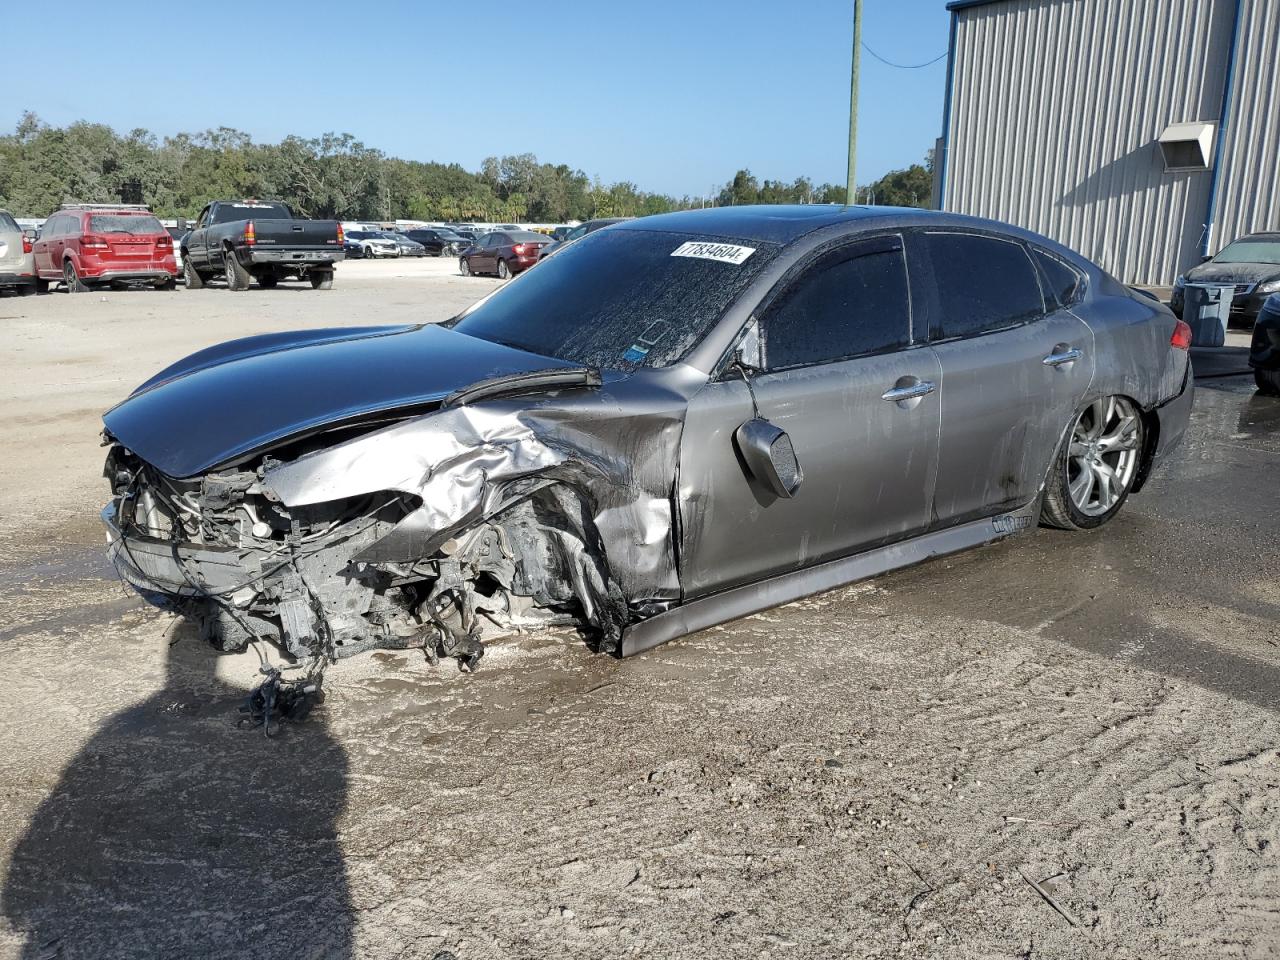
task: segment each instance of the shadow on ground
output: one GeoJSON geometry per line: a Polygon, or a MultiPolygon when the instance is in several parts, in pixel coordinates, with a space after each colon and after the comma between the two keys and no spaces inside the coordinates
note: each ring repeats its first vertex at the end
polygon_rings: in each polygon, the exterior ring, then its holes
{"type": "Polygon", "coordinates": [[[351,956],[351,913],[345,865],[338,844],[336,821],[346,805],[347,759],[317,711],[307,723],[286,726],[275,740],[236,726],[245,692],[212,678],[216,658],[182,626],[174,633],[161,690],[106,722],[67,766],[52,793],[41,803],[16,847],[3,892],[3,914],[26,939],[23,958],[233,956],[339,959],[351,956]]]}

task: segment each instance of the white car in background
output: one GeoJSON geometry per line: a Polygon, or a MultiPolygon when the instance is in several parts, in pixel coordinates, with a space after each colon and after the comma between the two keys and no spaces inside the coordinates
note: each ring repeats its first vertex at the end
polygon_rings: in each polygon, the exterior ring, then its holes
{"type": "Polygon", "coordinates": [[[360,231],[346,232],[346,239],[348,243],[355,243],[360,246],[362,257],[371,259],[386,257],[398,257],[402,254],[399,242],[394,235],[382,232],[360,231]]]}

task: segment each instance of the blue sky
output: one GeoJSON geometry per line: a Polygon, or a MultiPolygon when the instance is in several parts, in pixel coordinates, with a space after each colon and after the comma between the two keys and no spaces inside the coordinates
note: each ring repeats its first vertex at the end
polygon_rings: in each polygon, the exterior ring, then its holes
{"type": "MultiPolygon", "coordinates": [[[[58,125],[81,119],[107,123],[122,131],[144,126],[159,135],[226,125],[246,131],[259,141],[345,131],[391,155],[477,167],[487,155],[533,152],[543,161],[568,163],[606,181],[630,180],[646,190],[703,196],[745,165],[759,178],[845,182],[852,0],[682,0],[535,0],[499,3],[372,2],[142,3],[61,2],[55,32],[49,32],[48,9],[32,2],[13,6],[4,13],[9,53],[22,59],[21,79],[0,83],[0,126],[11,129],[25,108],[58,125]]],[[[946,59],[919,70],[891,69],[863,53],[858,181],[919,161],[940,131],[946,59]]],[[[921,63],[946,51],[949,23],[943,0],[864,0],[864,42],[897,63],[921,63]]]]}

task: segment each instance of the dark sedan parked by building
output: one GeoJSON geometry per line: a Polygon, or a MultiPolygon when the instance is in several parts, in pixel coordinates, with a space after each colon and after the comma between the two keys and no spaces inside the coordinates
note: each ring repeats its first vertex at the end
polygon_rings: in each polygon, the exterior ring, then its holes
{"type": "Polygon", "coordinates": [[[312,667],[365,649],[419,647],[475,665],[485,639],[545,624],[577,623],[597,649],[625,656],[711,625],[891,569],[1002,539],[1039,523],[1076,531],[1105,525],[1184,436],[1193,396],[1187,324],[1052,240],[998,223],[920,210],[815,206],[726,207],[656,216],[589,235],[445,323],[262,335],[203,350],[163,371],[106,414],[109,552],[120,573],[149,599],[185,614],[222,650],[265,638],[312,667]]]}
{"type": "Polygon", "coordinates": [[[465,276],[476,274],[494,274],[501,278],[506,279],[536,264],[543,248],[553,241],[545,235],[528,231],[496,231],[482,235],[460,255],[460,271],[465,276]]]}
{"type": "Polygon", "coordinates": [[[1176,316],[1182,317],[1185,285],[1189,283],[1209,283],[1234,284],[1235,290],[1231,311],[1231,320],[1242,325],[1252,325],[1267,298],[1280,290],[1280,232],[1266,232],[1247,235],[1234,241],[1216,255],[1176,279],[1171,299],[1171,307],[1176,316]]]}

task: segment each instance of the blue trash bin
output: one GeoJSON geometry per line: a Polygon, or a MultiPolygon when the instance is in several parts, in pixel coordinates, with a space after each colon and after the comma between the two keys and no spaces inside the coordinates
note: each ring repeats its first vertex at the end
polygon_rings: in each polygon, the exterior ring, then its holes
{"type": "Polygon", "coordinates": [[[1198,347],[1224,347],[1235,287],[1231,284],[1191,283],[1184,288],[1184,306],[1183,317],[1192,329],[1192,345],[1198,347]]]}

